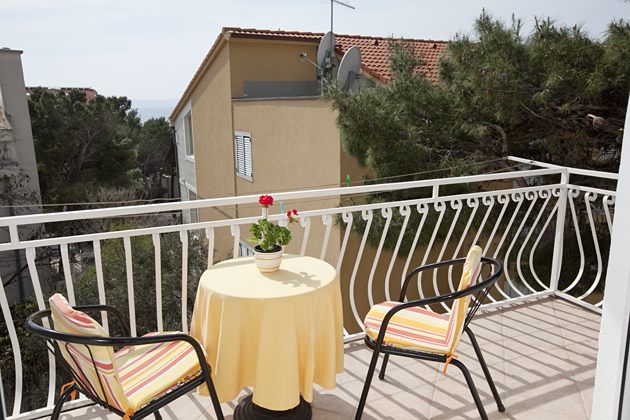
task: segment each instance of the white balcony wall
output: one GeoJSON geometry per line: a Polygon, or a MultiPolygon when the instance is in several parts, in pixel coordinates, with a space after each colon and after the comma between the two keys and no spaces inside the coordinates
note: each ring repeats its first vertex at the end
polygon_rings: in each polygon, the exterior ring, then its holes
{"type": "MultiPolygon", "coordinates": [[[[599,340],[599,349],[592,412],[592,419],[630,419],[630,385],[627,380],[630,370],[628,359],[628,336],[630,311],[630,262],[628,250],[630,245],[630,150],[627,146],[622,149],[618,189],[617,215],[614,221],[602,318],[599,340]]],[[[625,125],[624,144],[630,143],[630,103],[629,105],[625,125]]]]}

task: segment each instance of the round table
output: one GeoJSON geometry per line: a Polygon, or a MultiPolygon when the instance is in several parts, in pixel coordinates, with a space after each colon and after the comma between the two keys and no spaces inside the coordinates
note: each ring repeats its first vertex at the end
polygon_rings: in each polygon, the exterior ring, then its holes
{"type": "MultiPolygon", "coordinates": [[[[335,388],[337,374],[343,370],[343,320],[339,280],[335,269],[324,261],[306,256],[284,255],[280,270],[274,273],[259,273],[251,257],[223,261],[207,270],[202,276],[198,288],[190,333],[205,349],[208,362],[212,368],[212,377],[221,403],[232,400],[246,387],[253,387],[253,397],[241,401],[235,412],[235,418],[278,418],[309,419],[314,382],[327,389],[335,388]]],[[[199,391],[203,395],[208,393],[204,385],[199,391]]]]}

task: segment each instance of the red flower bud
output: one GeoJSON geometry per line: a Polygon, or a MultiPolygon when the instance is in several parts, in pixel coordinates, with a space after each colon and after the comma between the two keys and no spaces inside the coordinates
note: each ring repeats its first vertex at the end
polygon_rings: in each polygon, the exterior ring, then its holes
{"type": "Polygon", "coordinates": [[[296,216],[298,215],[298,211],[295,209],[292,210],[293,215],[297,215],[296,216]]]}
{"type": "Polygon", "coordinates": [[[287,216],[290,220],[291,216],[291,212],[289,212],[291,211],[287,212],[287,216]]]}

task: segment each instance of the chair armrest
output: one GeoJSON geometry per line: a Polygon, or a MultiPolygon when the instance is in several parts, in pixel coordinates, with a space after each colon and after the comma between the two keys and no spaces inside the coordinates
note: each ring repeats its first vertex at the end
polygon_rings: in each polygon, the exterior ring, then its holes
{"type": "Polygon", "coordinates": [[[421,266],[415,268],[410,272],[406,276],[401,289],[401,293],[398,301],[403,302],[405,298],[408,287],[409,282],[413,276],[421,272],[425,271],[434,270],[446,266],[450,266],[461,263],[465,262],[466,258],[457,258],[459,259],[448,260],[421,266]]]}

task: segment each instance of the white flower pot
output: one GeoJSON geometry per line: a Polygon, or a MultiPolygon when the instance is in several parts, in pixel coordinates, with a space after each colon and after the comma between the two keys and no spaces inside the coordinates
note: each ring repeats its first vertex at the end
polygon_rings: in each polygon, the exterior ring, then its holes
{"type": "Polygon", "coordinates": [[[254,249],[254,259],[257,267],[260,272],[265,273],[272,273],[278,271],[280,267],[283,251],[282,247],[276,245],[276,250],[269,252],[264,252],[258,245],[254,249]]]}

